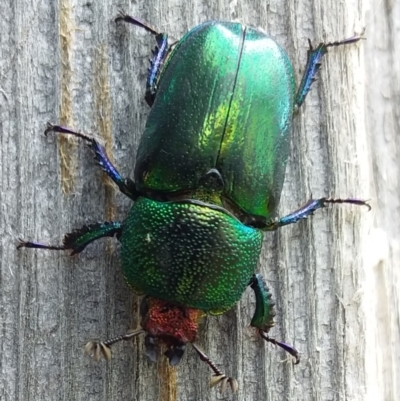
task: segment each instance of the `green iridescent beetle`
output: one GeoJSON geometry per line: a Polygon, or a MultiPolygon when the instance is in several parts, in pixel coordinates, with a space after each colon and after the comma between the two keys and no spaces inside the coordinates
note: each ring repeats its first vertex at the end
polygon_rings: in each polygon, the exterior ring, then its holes
{"type": "Polygon", "coordinates": [[[198,354],[213,370],[212,386],[220,384],[222,390],[229,384],[234,392],[237,388],[237,382],[220,371],[195,344],[200,319],[206,314],[222,314],[238,302],[248,285],[255,291],[256,309],[251,323],[264,339],[280,346],[299,360],[298,352],[293,347],[268,336],[275,314],[270,293],[261,276],[255,273],[262,244],[263,233],[294,223],[330,203],[367,204],[359,199],[313,199],[295,212],[279,219],[275,215],[283,184],[293,115],[305,99],[327,48],[357,42],[361,37],[356,36],[343,41],[318,45],[315,49],[310,45],[307,63],[301,84],[296,92],[292,65],[283,49],[262,31],[234,22],[210,21],[194,28],[172,47],[168,45],[167,36],[135,18],[122,14],[116,20],[140,26],[155,35],[157,42],[147,80],[146,101],[152,107],[138,150],[133,181],[120,175],[108,158],[103,147],[94,139],[66,127],[49,125],[46,131],[74,135],[88,142],[97,162],[123,193],[135,201],[124,223],[108,222],[90,225],[66,235],[61,246],[21,241],[19,247],[65,250],[79,253],[91,242],[104,236],[116,236],[122,243],[122,269],[128,285],[137,293],[145,295],[142,302],[142,328],[103,342],[89,342],[85,350],[97,360],[102,356],[109,360],[111,344],[145,333],[146,352],[150,359],[156,360],[160,345],[164,346],[171,365],[179,363],[187,343],[191,343],[198,354]]]}

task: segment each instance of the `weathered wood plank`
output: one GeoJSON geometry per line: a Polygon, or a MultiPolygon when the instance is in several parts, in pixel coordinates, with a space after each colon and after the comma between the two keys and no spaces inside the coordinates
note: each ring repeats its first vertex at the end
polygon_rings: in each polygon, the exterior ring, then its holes
{"type": "Polygon", "coordinates": [[[189,28],[209,19],[236,19],[265,29],[287,49],[299,78],[306,61],[307,37],[314,42],[340,39],[366,27],[367,41],[351,47],[332,50],[323,63],[319,79],[295,122],[291,155],[280,209],[283,214],[294,210],[312,196],[358,197],[371,198],[372,212],[354,207],[331,208],[319,212],[311,219],[266,236],[260,267],[274,293],[278,315],[273,335],[295,345],[302,353],[302,362],[296,367],[284,362],[284,353],[264,344],[248,326],[255,306],[251,293],[246,293],[238,306],[220,318],[207,318],[199,343],[213,359],[239,380],[240,389],[236,398],[227,393],[224,398],[242,400],[397,400],[400,394],[399,373],[400,346],[398,261],[400,256],[399,211],[399,175],[400,17],[400,5],[395,2],[308,0],[298,1],[150,0],[145,2],[61,0],[57,2],[16,0],[0,2],[0,200],[1,204],[0,273],[0,400],[198,400],[205,401],[221,398],[216,391],[207,389],[210,373],[190,349],[178,369],[170,369],[164,361],[154,365],[144,357],[142,340],[114,347],[112,362],[95,364],[81,352],[86,341],[93,337],[108,338],[138,325],[138,299],[128,290],[118,268],[118,246],[106,241],[96,243],[74,259],[60,253],[14,249],[18,237],[58,242],[64,233],[89,222],[114,218],[123,219],[131,203],[107,185],[86,147],[76,141],[71,145],[42,134],[47,121],[67,123],[103,138],[122,172],[132,174],[135,151],[149,111],[143,99],[147,62],[154,39],[137,28],[114,24],[113,19],[121,8],[180,38],[189,28]]]}

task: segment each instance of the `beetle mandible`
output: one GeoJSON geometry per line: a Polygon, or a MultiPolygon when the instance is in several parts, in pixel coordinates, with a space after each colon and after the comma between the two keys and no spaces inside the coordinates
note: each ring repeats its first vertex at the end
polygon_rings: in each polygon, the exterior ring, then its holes
{"type": "Polygon", "coordinates": [[[164,346],[171,366],[178,364],[184,354],[185,344],[191,343],[199,356],[214,372],[210,385],[220,385],[223,391],[229,383],[234,392],[237,388],[237,381],[218,369],[196,344],[199,322],[204,314],[223,314],[237,303],[248,285],[255,292],[256,306],[251,323],[265,340],[281,347],[299,361],[299,353],[294,347],[269,337],[268,332],[274,324],[274,304],[269,290],[260,274],[255,273],[265,231],[271,231],[305,218],[328,204],[343,203],[368,206],[365,201],[357,199],[312,199],[296,211],[280,218],[275,216],[284,179],[293,116],[304,101],[328,48],[358,42],[359,36],[332,43],[321,43],[315,48],[310,45],[303,78],[296,92],[293,68],[284,50],[271,38],[259,30],[236,22],[211,21],[195,27],[173,46],[169,45],[167,35],[159,32],[143,21],[122,13],[115,19],[139,26],[154,35],[157,42],[148,73],[145,99],[151,108],[137,154],[133,180],[122,177],[110,161],[103,147],[93,138],[66,127],[49,124],[46,131],[75,136],[85,140],[94,153],[96,161],[122,192],[135,202],[124,222],[106,222],[89,225],[65,235],[62,245],[53,246],[37,242],[21,241],[18,247],[64,250],[80,253],[90,242],[103,237],[117,237],[121,244],[122,271],[130,288],[144,296],[141,308],[141,328],[109,340],[88,343],[84,349],[97,360],[102,356],[109,360],[111,345],[120,340],[129,340],[144,333],[146,353],[151,360],[156,360],[160,345],[164,346]]]}

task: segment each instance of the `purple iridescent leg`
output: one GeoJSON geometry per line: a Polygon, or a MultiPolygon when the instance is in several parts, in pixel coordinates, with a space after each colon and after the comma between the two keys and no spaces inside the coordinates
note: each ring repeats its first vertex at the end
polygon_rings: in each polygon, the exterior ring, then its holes
{"type": "Polygon", "coordinates": [[[312,83],[317,79],[315,77],[321,65],[322,58],[328,51],[328,47],[335,47],[355,43],[362,39],[362,35],[357,35],[350,38],[345,39],[341,41],[337,41],[329,43],[321,43],[314,49],[309,39],[309,49],[307,53],[307,62],[305,70],[303,74],[302,80],[298,89],[295,99],[295,109],[297,110],[302,104],[311,88],[312,83]]]}
{"type": "Polygon", "coordinates": [[[350,199],[352,198],[344,199],[321,198],[315,200],[313,199],[309,200],[306,204],[294,212],[288,215],[274,221],[267,223],[264,229],[268,231],[272,231],[284,226],[295,223],[312,215],[314,211],[325,207],[329,204],[352,204],[360,206],[366,206],[370,211],[371,207],[366,201],[358,199],[350,199]]]}
{"type": "Polygon", "coordinates": [[[300,360],[299,352],[292,346],[269,337],[267,333],[274,325],[274,318],[276,314],[274,308],[275,303],[271,300],[272,296],[261,274],[255,274],[250,282],[250,286],[254,291],[256,299],[256,308],[251,322],[251,326],[257,328],[261,337],[265,340],[279,346],[295,358],[294,364],[298,364],[300,360]]]}
{"type": "Polygon", "coordinates": [[[82,133],[73,130],[67,127],[65,127],[48,123],[45,132],[46,137],[51,132],[72,135],[86,141],[90,149],[94,152],[95,160],[103,170],[112,180],[118,187],[122,193],[134,200],[138,197],[134,182],[128,178],[123,178],[109,159],[103,146],[99,144],[96,140],[82,133]]]}
{"type": "Polygon", "coordinates": [[[121,11],[120,10],[118,17],[115,18],[115,22],[123,21],[135,25],[144,29],[148,32],[154,35],[157,43],[157,45],[153,51],[152,57],[150,60],[150,67],[148,70],[145,99],[149,106],[152,106],[157,92],[157,85],[164,62],[172,48],[168,43],[168,35],[165,33],[160,33],[148,24],[141,20],[128,15],[121,11]]]}
{"type": "Polygon", "coordinates": [[[58,246],[52,245],[48,245],[37,242],[32,242],[20,240],[19,244],[17,245],[17,249],[24,248],[33,248],[53,250],[72,250],[71,255],[79,253],[90,243],[100,238],[107,237],[113,237],[115,236],[119,239],[121,235],[122,225],[120,222],[104,222],[95,224],[82,226],[84,227],[71,233],[66,234],[63,240],[63,244],[58,246]]]}

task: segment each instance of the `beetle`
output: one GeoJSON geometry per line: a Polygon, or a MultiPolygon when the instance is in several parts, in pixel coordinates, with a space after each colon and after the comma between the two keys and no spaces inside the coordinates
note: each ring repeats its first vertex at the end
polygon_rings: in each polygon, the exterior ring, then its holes
{"type": "Polygon", "coordinates": [[[296,92],[293,68],[285,51],[270,37],[260,30],[235,22],[211,21],[195,27],[174,45],[169,45],[167,35],[138,19],[122,13],[115,20],[134,24],[153,34],[157,42],[148,71],[145,100],[152,107],[137,152],[133,180],[122,177],[109,159],[102,145],[92,137],[67,127],[49,124],[44,134],[52,132],[75,136],[86,142],[94,153],[96,161],[122,192],[135,202],[124,222],[105,222],[88,225],[65,235],[62,246],[21,240],[18,247],[58,250],[70,250],[72,254],[80,253],[91,242],[103,237],[116,237],[121,243],[121,261],[123,274],[129,287],[139,294],[144,294],[141,306],[141,328],[106,341],[89,341],[84,350],[98,361],[100,357],[111,358],[111,344],[145,334],[146,355],[156,361],[160,346],[167,348],[165,354],[173,366],[180,362],[187,343],[192,344],[198,355],[213,371],[212,386],[220,385],[223,392],[229,383],[234,392],[238,386],[236,380],[223,373],[195,343],[201,318],[206,314],[217,315],[233,308],[249,285],[255,293],[256,305],[251,324],[265,340],[281,347],[299,361],[299,354],[296,348],[268,336],[275,313],[270,291],[261,275],[256,272],[264,232],[297,222],[329,204],[343,203],[369,206],[365,201],[358,199],[313,198],[296,211],[278,219],[276,214],[285,174],[293,116],[304,101],[328,48],[357,42],[362,37],[356,36],[338,42],[321,43],[314,49],[310,43],[306,67],[301,82],[296,92]]]}

